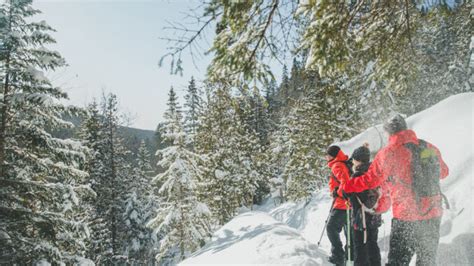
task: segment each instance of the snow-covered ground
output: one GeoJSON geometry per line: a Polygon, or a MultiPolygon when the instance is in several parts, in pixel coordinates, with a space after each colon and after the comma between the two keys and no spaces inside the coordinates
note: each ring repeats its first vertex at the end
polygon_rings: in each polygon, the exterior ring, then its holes
{"type": "MultiPolygon", "coordinates": [[[[316,193],[307,205],[303,202],[289,202],[276,207],[270,198],[264,205],[236,217],[214,234],[212,241],[181,264],[202,264],[206,265],[243,264],[325,265],[330,265],[325,261],[331,247],[325,235],[322,240],[321,245],[316,247],[330,208],[331,200],[326,190],[316,193]]],[[[407,119],[410,128],[414,129],[418,136],[438,146],[444,159],[450,168],[450,174],[442,183],[442,190],[448,198],[452,208],[445,211],[441,228],[441,236],[438,254],[438,265],[474,265],[474,181],[473,177],[474,159],[474,93],[464,93],[449,98],[426,110],[412,116],[407,119]]],[[[339,144],[348,155],[357,147],[368,141],[374,151],[385,145],[386,139],[380,126],[371,128],[350,140],[339,144]]],[[[386,260],[390,230],[391,213],[389,212],[384,215],[384,223],[379,230],[379,245],[382,251],[383,260],[386,260]]]]}

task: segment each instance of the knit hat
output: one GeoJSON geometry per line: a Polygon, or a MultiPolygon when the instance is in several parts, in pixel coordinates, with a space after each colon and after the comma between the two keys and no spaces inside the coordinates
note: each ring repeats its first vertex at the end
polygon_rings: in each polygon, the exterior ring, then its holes
{"type": "Polygon", "coordinates": [[[364,143],[364,145],[355,149],[351,157],[355,160],[356,160],[363,163],[368,163],[370,160],[370,151],[368,147],[369,145],[368,143],[364,143]]]}
{"type": "Polygon", "coordinates": [[[399,114],[397,114],[392,117],[385,123],[383,127],[385,131],[391,135],[392,135],[403,130],[405,130],[407,129],[407,125],[405,119],[399,114]]]}
{"type": "Polygon", "coordinates": [[[327,150],[327,154],[333,157],[336,157],[340,150],[340,147],[336,146],[337,145],[334,145],[330,146],[327,150]]]}

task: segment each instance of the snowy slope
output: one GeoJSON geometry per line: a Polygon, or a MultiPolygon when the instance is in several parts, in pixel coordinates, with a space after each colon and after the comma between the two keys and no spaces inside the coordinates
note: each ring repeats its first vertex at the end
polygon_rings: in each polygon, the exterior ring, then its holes
{"type": "Polygon", "coordinates": [[[266,213],[256,211],[242,214],[236,217],[222,228],[215,233],[211,242],[198,252],[191,258],[181,264],[232,264],[236,263],[243,264],[269,264],[318,265],[322,263],[322,259],[317,259],[324,255],[317,251],[316,247],[303,238],[298,231],[276,220],[266,213]]]}
{"type": "MultiPolygon", "coordinates": [[[[318,249],[317,244],[330,208],[331,200],[326,190],[316,193],[307,205],[303,202],[289,202],[279,206],[273,206],[273,201],[269,200],[256,211],[245,213],[235,218],[214,234],[213,240],[182,264],[254,264],[329,265],[325,261],[330,249],[330,245],[325,234],[318,249]]],[[[414,129],[418,136],[438,146],[444,159],[450,168],[450,175],[442,183],[442,189],[451,203],[451,210],[446,210],[443,218],[438,256],[439,265],[474,265],[474,181],[473,177],[474,153],[474,93],[464,93],[449,98],[426,110],[412,116],[407,119],[410,128],[414,129]]],[[[344,152],[349,153],[367,140],[374,151],[386,144],[386,138],[380,126],[370,128],[348,141],[339,144],[344,152]]],[[[387,212],[384,216],[384,223],[379,230],[379,243],[384,261],[387,256],[391,214],[387,212]]]]}

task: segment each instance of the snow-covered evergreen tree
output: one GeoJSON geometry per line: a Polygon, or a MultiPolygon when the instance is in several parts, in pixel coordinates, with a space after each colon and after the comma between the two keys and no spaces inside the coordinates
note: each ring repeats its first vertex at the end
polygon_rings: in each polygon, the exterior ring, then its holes
{"type": "Polygon", "coordinates": [[[63,120],[61,115],[78,110],[62,105],[60,100],[67,99],[67,95],[59,88],[52,86],[43,71],[53,71],[63,66],[65,61],[58,52],[49,50],[45,46],[56,41],[48,33],[54,30],[44,22],[31,22],[31,17],[40,12],[33,8],[31,0],[8,0],[0,5],[0,77],[1,83],[0,100],[0,231],[3,239],[0,243],[1,256],[0,264],[11,265],[31,265],[43,260],[53,264],[71,264],[85,256],[86,249],[87,227],[79,218],[83,215],[80,207],[82,196],[89,191],[88,187],[83,185],[88,177],[87,173],[81,170],[85,160],[85,148],[76,140],[54,138],[51,133],[54,129],[69,128],[74,125],[63,120]]]}
{"type": "Polygon", "coordinates": [[[183,127],[182,116],[176,95],[172,87],[169,93],[168,108],[164,116],[165,122],[163,137],[171,145],[157,152],[161,159],[158,164],[165,170],[154,178],[155,184],[161,184],[158,192],[161,197],[160,205],[155,217],[147,224],[161,237],[159,253],[156,258],[160,264],[175,263],[183,259],[201,246],[210,233],[209,219],[210,215],[209,209],[205,204],[198,201],[197,192],[202,171],[200,167],[202,157],[187,148],[183,127]]]}
{"type": "MultiPolygon", "coordinates": [[[[245,156],[250,162],[251,171],[248,175],[247,180],[252,180],[257,183],[257,188],[252,195],[254,202],[259,203],[269,193],[268,174],[268,157],[266,151],[268,144],[268,136],[273,127],[268,110],[268,104],[261,95],[258,88],[255,85],[252,90],[244,90],[244,94],[234,100],[238,103],[236,111],[236,118],[240,120],[240,124],[236,129],[241,136],[239,143],[244,147],[240,150],[245,152],[245,156]]],[[[246,204],[246,207],[252,207],[250,202],[246,204]]]]}
{"type": "Polygon", "coordinates": [[[288,153],[288,160],[283,169],[282,175],[285,182],[286,192],[286,199],[295,200],[308,197],[316,187],[315,183],[318,178],[316,170],[318,166],[319,159],[315,153],[316,143],[322,137],[318,137],[313,124],[315,112],[311,117],[311,106],[301,103],[296,105],[295,110],[291,113],[286,126],[290,132],[287,145],[289,146],[286,150],[288,153]]]}
{"type": "MultiPolygon", "coordinates": [[[[275,80],[272,80],[270,83],[265,86],[265,91],[264,89],[265,95],[265,99],[268,106],[266,111],[271,114],[275,110],[278,108],[278,104],[277,93],[278,93],[277,89],[277,84],[275,80]]],[[[270,116],[269,114],[267,115],[270,116]]]]}
{"type": "Polygon", "coordinates": [[[280,85],[280,89],[278,91],[278,98],[279,102],[283,104],[287,104],[289,97],[290,89],[290,85],[288,73],[288,69],[286,65],[284,65],[282,71],[282,80],[280,85]]]}
{"type": "Polygon", "coordinates": [[[292,105],[288,115],[281,118],[278,129],[273,132],[271,145],[272,159],[271,163],[275,170],[272,182],[274,192],[284,199],[294,200],[308,197],[312,191],[326,183],[327,167],[324,157],[324,152],[329,145],[337,141],[348,138],[357,132],[361,127],[365,126],[366,121],[361,119],[361,106],[357,101],[358,95],[353,93],[343,79],[317,81],[310,73],[306,73],[306,80],[304,80],[304,87],[311,87],[311,89],[305,89],[303,96],[292,105]]]}
{"type": "Polygon", "coordinates": [[[132,174],[130,164],[125,160],[128,152],[123,145],[123,141],[118,131],[120,123],[120,119],[118,111],[118,101],[116,95],[113,94],[103,95],[103,100],[101,105],[103,121],[102,129],[104,138],[103,151],[103,162],[102,181],[104,194],[103,202],[106,207],[105,215],[109,227],[111,231],[111,257],[106,258],[109,262],[118,263],[123,259],[122,255],[123,253],[122,240],[125,227],[125,222],[122,217],[124,207],[123,203],[127,191],[133,181],[131,178],[132,174]]]}
{"type": "Polygon", "coordinates": [[[108,207],[104,200],[105,196],[104,190],[106,185],[104,174],[104,147],[105,141],[102,120],[97,102],[93,101],[87,108],[87,117],[83,122],[80,134],[84,145],[89,148],[86,159],[85,169],[89,174],[89,181],[93,190],[96,192],[96,197],[89,202],[90,208],[90,216],[88,220],[91,231],[91,236],[89,250],[89,256],[96,261],[100,261],[100,258],[105,258],[111,255],[111,231],[107,223],[107,220],[104,214],[108,207]]]}
{"type": "Polygon", "coordinates": [[[94,102],[88,107],[88,117],[83,123],[81,135],[84,143],[89,149],[86,166],[93,189],[97,196],[90,204],[91,208],[91,216],[89,220],[91,231],[91,244],[89,250],[91,258],[98,264],[104,264],[126,262],[127,257],[123,255],[125,249],[123,241],[126,233],[126,221],[124,217],[126,197],[134,181],[130,165],[126,160],[128,152],[124,147],[118,129],[120,122],[117,97],[112,94],[104,95],[100,106],[94,102]]]}
{"type": "Polygon", "coordinates": [[[260,145],[255,132],[249,130],[249,125],[245,124],[245,109],[240,108],[239,102],[231,96],[230,92],[224,88],[217,88],[212,95],[211,100],[203,117],[202,125],[198,131],[197,144],[198,152],[207,155],[208,160],[205,161],[204,190],[200,195],[208,204],[218,224],[224,224],[236,214],[237,208],[244,206],[250,209],[262,176],[258,169],[257,157],[260,145]]]}
{"type": "Polygon", "coordinates": [[[199,121],[202,110],[202,101],[201,97],[200,92],[196,84],[194,77],[192,77],[187,88],[187,93],[185,96],[185,101],[184,105],[185,109],[184,120],[184,129],[191,143],[193,148],[195,140],[194,140],[197,130],[199,126],[199,121]]]}
{"type": "Polygon", "coordinates": [[[270,192],[273,198],[278,202],[284,202],[286,199],[286,180],[284,179],[283,172],[291,156],[290,150],[292,152],[294,143],[290,141],[291,128],[289,128],[289,123],[294,116],[291,114],[282,118],[277,127],[270,137],[270,146],[268,150],[269,158],[268,162],[270,171],[269,172],[270,179],[269,180],[270,192]]]}
{"type": "Polygon", "coordinates": [[[152,168],[150,164],[150,156],[144,141],[142,141],[139,148],[137,155],[136,165],[133,172],[133,178],[130,184],[129,191],[126,195],[125,204],[125,212],[122,214],[125,221],[125,230],[123,240],[124,255],[127,256],[129,262],[133,264],[138,263],[150,264],[154,261],[153,250],[154,242],[152,238],[152,233],[150,229],[145,226],[147,222],[154,211],[154,202],[152,202],[150,184],[151,184],[152,168]]]}

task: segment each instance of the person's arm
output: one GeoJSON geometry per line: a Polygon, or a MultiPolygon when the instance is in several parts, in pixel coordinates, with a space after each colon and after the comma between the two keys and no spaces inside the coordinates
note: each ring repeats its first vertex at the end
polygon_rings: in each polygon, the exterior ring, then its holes
{"type": "Polygon", "coordinates": [[[373,162],[365,174],[354,179],[349,180],[344,184],[343,189],[346,193],[358,193],[368,189],[373,189],[379,186],[383,183],[384,179],[381,163],[381,157],[378,153],[373,162]]]}
{"type": "Polygon", "coordinates": [[[332,175],[332,169],[331,171],[331,175],[329,179],[329,186],[330,194],[333,195],[333,191],[339,187],[339,183],[335,180],[334,181],[334,177],[332,175]]]}
{"type": "Polygon", "coordinates": [[[346,165],[342,163],[338,163],[334,166],[333,171],[334,175],[338,180],[340,183],[337,193],[339,197],[343,197],[342,189],[344,185],[350,178],[350,174],[348,169],[346,165]]]}

